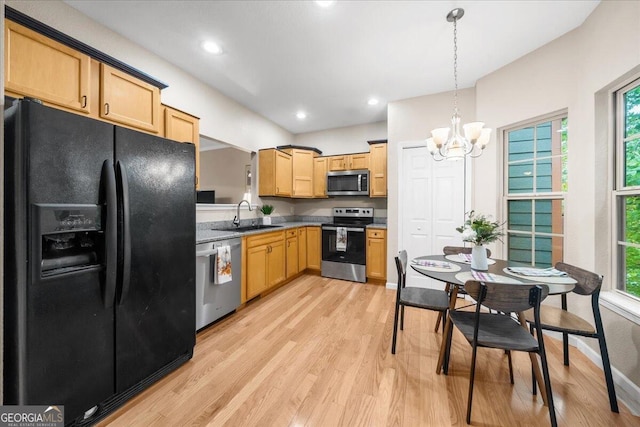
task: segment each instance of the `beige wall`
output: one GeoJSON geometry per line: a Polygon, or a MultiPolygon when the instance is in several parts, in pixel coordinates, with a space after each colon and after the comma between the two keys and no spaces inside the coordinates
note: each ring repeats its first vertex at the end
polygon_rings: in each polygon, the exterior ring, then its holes
{"type": "MultiPolygon", "coordinates": [[[[600,4],[582,26],[536,51],[477,81],[477,117],[485,121],[489,127],[499,128],[561,109],[568,109],[569,127],[568,151],[569,188],[566,195],[565,218],[566,230],[565,260],[605,275],[605,287],[612,288],[610,239],[599,239],[595,230],[610,230],[611,218],[608,197],[596,202],[596,194],[609,194],[611,187],[610,179],[611,162],[602,160],[611,145],[601,138],[596,139],[594,130],[596,125],[595,106],[596,93],[640,64],[640,2],[606,1],[600,4]]],[[[638,343],[640,339],[640,327],[604,308],[603,313],[608,344],[611,349],[612,364],[636,385],[640,385],[640,372],[638,364],[638,343]]],[[[501,176],[498,169],[502,162],[499,152],[500,146],[495,137],[484,156],[476,160],[476,168],[473,177],[473,207],[483,212],[497,213],[501,194],[499,190],[501,176]]],[[[589,302],[582,298],[570,302],[578,312],[590,318],[589,302]]],[[[594,339],[584,341],[597,352],[597,344],[594,339]]]]}
{"type": "Polygon", "coordinates": [[[242,195],[246,192],[245,170],[245,166],[251,166],[251,153],[233,148],[220,149],[205,151],[200,153],[200,190],[216,190],[216,203],[239,203],[242,199],[242,195]]]}
{"type": "Polygon", "coordinates": [[[362,152],[369,152],[369,146],[367,141],[374,140],[387,139],[387,125],[386,121],[376,123],[352,126],[294,135],[294,144],[304,146],[317,148],[321,151],[323,156],[362,152]]]}
{"type": "Polygon", "coordinates": [[[33,1],[24,1],[8,0],[7,5],[40,21],[170,85],[162,91],[162,102],[192,114],[200,118],[200,133],[210,138],[253,151],[272,146],[291,144],[293,139],[292,134],[270,121],[251,111],[166,61],[101,25],[59,0],[33,1]]]}

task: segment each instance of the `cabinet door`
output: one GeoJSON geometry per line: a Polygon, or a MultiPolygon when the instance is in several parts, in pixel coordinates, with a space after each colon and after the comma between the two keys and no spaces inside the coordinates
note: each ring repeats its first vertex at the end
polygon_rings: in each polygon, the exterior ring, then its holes
{"type": "Polygon", "coordinates": [[[316,226],[307,227],[307,268],[315,270],[320,270],[321,264],[321,228],[316,226]]]}
{"type": "Polygon", "coordinates": [[[247,257],[246,261],[247,271],[246,278],[247,282],[246,287],[247,287],[246,292],[247,298],[251,298],[263,292],[266,288],[268,249],[268,245],[264,245],[247,249],[247,257]]]}
{"type": "Polygon", "coordinates": [[[298,272],[303,271],[307,268],[307,227],[300,227],[298,230],[298,272]]]}
{"type": "Polygon", "coordinates": [[[276,185],[275,194],[277,196],[292,196],[292,157],[289,155],[276,150],[275,155],[275,181],[276,185]]]}
{"type": "Polygon", "coordinates": [[[334,156],[328,157],[328,165],[329,171],[339,171],[346,170],[347,168],[347,156],[345,155],[341,155],[337,156],[334,156]]]}
{"type": "Polygon", "coordinates": [[[383,280],[386,279],[386,239],[384,230],[374,230],[376,231],[367,230],[367,254],[366,269],[368,278],[379,279],[383,280]]]}
{"type": "Polygon", "coordinates": [[[326,197],[326,183],[328,167],[328,157],[316,157],[314,160],[314,165],[313,192],[313,196],[317,198],[322,198],[326,197]]]}
{"type": "Polygon", "coordinates": [[[370,197],[387,197],[387,144],[384,143],[377,144],[371,145],[370,160],[370,179],[371,183],[370,190],[370,197]]]}
{"type": "Polygon", "coordinates": [[[196,189],[199,189],[199,119],[195,117],[170,107],[164,106],[164,134],[165,138],[180,142],[191,143],[195,145],[195,165],[196,189]]]}
{"type": "Polygon", "coordinates": [[[5,18],[4,46],[5,52],[5,90],[20,95],[34,97],[54,105],[85,113],[90,113],[90,57],[5,18]]]}
{"type": "Polygon", "coordinates": [[[107,120],[149,132],[158,133],[159,129],[160,89],[105,64],[101,64],[101,73],[100,96],[101,102],[100,117],[107,120]]]}
{"type": "Polygon", "coordinates": [[[356,170],[365,169],[369,169],[369,153],[360,153],[356,154],[349,155],[348,162],[349,160],[349,165],[348,169],[356,170]]]}
{"type": "Polygon", "coordinates": [[[298,252],[298,241],[297,237],[298,236],[286,239],[286,278],[289,278],[295,275],[299,272],[298,252]]]}
{"type": "Polygon", "coordinates": [[[292,186],[293,184],[292,197],[309,198],[313,197],[314,153],[309,150],[300,150],[294,149],[292,155],[292,186]]]}
{"type": "Polygon", "coordinates": [[[268,260],[267,289],[282,282],[286,279],[286,264],[285,243],[283,238],[283,240],[275,242],[269,244],[268,260]]]}

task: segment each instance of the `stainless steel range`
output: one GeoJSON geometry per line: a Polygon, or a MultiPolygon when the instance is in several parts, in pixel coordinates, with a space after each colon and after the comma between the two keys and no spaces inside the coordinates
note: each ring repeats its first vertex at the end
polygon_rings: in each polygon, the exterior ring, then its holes
{"type": "Polygon", "coordinates": [[[366,226],[373,223],[374,208],[333,208],[333,222],[322,225],[322,251],[321,276],[360,282],[366,282],[366,226]]]}

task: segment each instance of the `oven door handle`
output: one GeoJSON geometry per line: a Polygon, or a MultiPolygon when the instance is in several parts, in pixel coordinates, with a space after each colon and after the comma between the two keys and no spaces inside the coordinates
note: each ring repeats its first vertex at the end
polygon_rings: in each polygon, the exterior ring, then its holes
{"type": "Polygon", "coordinates": [[[322,230],[335,231],[337,231],[338,228],[346,228],[347,231],[358,232],[363,232],[366,230],[363,228],[358,228],[344,227],[324,226],[323,225],[322,230]]]}

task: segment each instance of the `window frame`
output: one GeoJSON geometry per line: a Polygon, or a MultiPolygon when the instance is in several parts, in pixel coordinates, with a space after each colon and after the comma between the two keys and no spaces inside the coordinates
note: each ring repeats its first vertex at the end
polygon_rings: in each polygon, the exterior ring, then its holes
{"type": "MultiPolygon", "coordinates": [[[[509,259],[509,235],[529,236],[532,240],[531,252],[532,265],[536,265],[536,256],[535,242],[537,237],[562,237],[562,246],[563,256],[566,251],[565,219],[564,212],[566,204],[566,191],[537,192],[537,169],[539,160],[558,158],[562,161],[564,155],[568,156],[569,150],[557,156],[546,156],[538,157],[534,155],[529,159],[533,164],[534,192],[509,194],[509,166],[515,162],[509,162],[509,132],[529,127],[536,129],[538,125],[548,122],[562,121],[565,117],[568,121],[568,111],[564,109],[516,123],[500,129],[502,161],[502,216],[505,220],[505,235],[503,241],[503,251],[505,258],[509,259]],[[536,231],[534,226],[531,231],[513,230],[508,229],[509,209],[509,202],[516,200],[532,201],[532,215],[535,219],[535,201],[560,200],[562,203],[562,233],[544,232],[536,231]]],[[[534,144],[534,153],[537,153],[537,135],[534,144]]],[[[532,220],[532,226],[536,223],[532,220]]]]}
{"type": "Polygon", "coordinates": [[[640,76],[613,91],[614,119],[614,135],[613,140],[614,144],[613,169],[614,176],[611,200],[612,217],[612,269],[613,285],[610,290],[640,303],[640,297],[626,291],[626,270],[624,270],[625,262],[621,247],[632,247],[640,249],[640,243],[632,243],[624,240],[625,232],[624,228],[625,220],[624,199],[629,196],[640,196],[640,185],[630,186],[625,186],[625,141],[640,139],[640,133],[625,137],[625,122],[626,118],[624,100],[626,93],[640,87],[640,76]]]}

